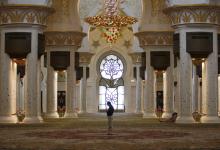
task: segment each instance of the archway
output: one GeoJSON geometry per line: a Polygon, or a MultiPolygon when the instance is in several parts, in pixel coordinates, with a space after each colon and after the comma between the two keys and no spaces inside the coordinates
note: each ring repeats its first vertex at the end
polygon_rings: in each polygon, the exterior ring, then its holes
{"type": "Polygon", "coordinates": [[[124,112],[125,111],[124,94],[124,81],[123,77],[125,70],[125,69],[124,65],[122,61],[117,55],[113,54],[109,54],[107,55],[101,59],[98,70],[101,77],[99,81],[99,111],[107,110],[106,109],[106,104],[109,100],[112,104],[116,111],[120,111],[124,112]]]}

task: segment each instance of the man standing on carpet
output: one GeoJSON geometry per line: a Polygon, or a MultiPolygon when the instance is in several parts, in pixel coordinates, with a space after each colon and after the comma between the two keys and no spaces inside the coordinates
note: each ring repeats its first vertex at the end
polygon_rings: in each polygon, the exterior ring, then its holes
{"type": "Polygon", "coordinates": [[[111,102],[108,101],[107,103],[108,107],[107,111],[108,123],[108,134],[111,134],[112,130],[112,124],[114,109],[111,103],[111,102]]]}

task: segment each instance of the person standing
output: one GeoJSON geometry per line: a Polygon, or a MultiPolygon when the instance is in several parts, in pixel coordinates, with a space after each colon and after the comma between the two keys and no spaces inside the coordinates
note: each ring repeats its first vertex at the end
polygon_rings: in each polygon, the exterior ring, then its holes
{"type": "Polygon", "coordinates": [[[111,103],[111,102],[108,101],[107,103],[108,107],[107,111],[108,123],[108,134],[110,135],[112,131],[112,123],[113,117],[114,109],[111,103]]]}

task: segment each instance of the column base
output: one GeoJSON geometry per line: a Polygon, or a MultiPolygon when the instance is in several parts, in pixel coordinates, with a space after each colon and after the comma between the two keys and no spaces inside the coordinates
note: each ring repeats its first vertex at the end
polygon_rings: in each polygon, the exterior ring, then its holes
{"type": "Polygon", "coordinates": [[[78,118],[78,114],[76,113],[71,112],[71,113],[66,112],[64,116],[64,118],[78,118]]]}
{"type": "Polygon", "coordinates": [[[192,116],[187,117],[185,116],[181,117],[183,116],[181,116],[177,118],[176,123],[185,124],[196,123],[192,116]]]}
{"type": "Polygon", "coordinates": [[[143,118],[156,118],[156,114],[154,113],[145,113],[144,111],[143,116],[143,118]]]}
{"type": "Polygon", "coordinates": [[[34,123],[43,123],[43,120],[41,116],[37,116],[39,117],[25,117],[23,121],[23,123],[31,123],[29,124],[34,123]]]}
{"type": "Polygon", "coordinates": [[[164,112],[162,115],[162,118],[171,118],[172,117],[172,113],[168,112],[164,112]]]}
{"type": "Polygon", "coordinates": [[[0,123],[16,123],[17,121],[17,116],[16,115],[14,116],[0,116],[0,123]]]}
{"type": "Polygon", "coordinates": [[[205,116],[201,117],[201,123],[220,123],[220,118],[217,116],[205,116]]]}
{"type": "Polygon", "coordinates": [[[140,115],[144,113],[141,111],[136,111],[135,114],[140,114],[140,115]]]}
{"type": "Polygon", "coordinates": [[[56,112],[52,112],[50,113],[46,113],[45,116],[47,118],[59,118],[59,114],[56,112]]]}

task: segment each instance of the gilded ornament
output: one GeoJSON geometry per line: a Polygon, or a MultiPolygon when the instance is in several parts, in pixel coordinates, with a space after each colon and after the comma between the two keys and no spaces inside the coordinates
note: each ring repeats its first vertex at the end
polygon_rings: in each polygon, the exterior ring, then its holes
{"type": "Polygon", "coordinates": [[[131,53],[128,55],[130,55],[134,64],[140,64],[142,62],[142,58],[141,53],[131,53]]]}
{"type": "Polygon", "coordinates": [[[184,13],[183,16],[183,21],[187,23],[190,22],[191,18],[189,14],[188,13],[184,13]]]}
{"type": "Polygon", "coordinates": [[[136,35],[139,39],[141,48],[142,47],[147,46],[169,46],[173,44],[173,32],[169,31],[159,32],[155,32],[147,31],[145,32],[140,32],[135,34],[135,37],[136,35]]]}
{"type": "Polygon", "coordinates": [[[82,39],[87,35],[84,33],[75,31],[69,32],[68,32],[50,31],[52,32],[47,31],[49,32],[45,32],[46,40],[46,46],[75,46],[80,47],[81,45],[82,39]]]}
{"type": "Polygon", "coordinates": [[[63,0],[62,3],[63,7],[63,11],[64,15],[68,15],[69,13],[68,6],[69,8],[69,0],[63,0]]]}
{"type": "Polygon", "coordinates": [[[199,23],[214,24],[218,24],[220,23],[218,17],[219,19],[218,13],[219,15],[220,7],[220,6],[201,5],[190,5],[188,6],[175,6],[169,7],[164,10],[164,13],[168,15],[170,18],[173,25],[183,24],[190,23],[199,23]]]}
{"type": "Polygon", "coordinates": [[[131,25],[137,22],[137,20],[136,18],[124,15],[121,15],[120,16],[118,7],[119,9],[120,0],[105,0],[104,3],[104,7],[102,12],[101,15],[98,15],[90,17],[85,18],[84,20],[91,25],[97,27],[102,28],[104,32],[103,33],[105,34],[103,34],[106,39],[107,43],[111,43],[109,44],[115,43],[118,38],[119,38],[121,29],[122,27],[126,27],[129,25],[131,25]]]}
{"type": "Polygon", "coordinates": [[[156,16],[158,16],[160,12],[163,8],[163,2],[164,4],[163,0],[151,0],[152,9],[151,14],[153,17],[156,16]]]}
{"type": "Polygon", "coordinates": [[[35,19],[35,15],[32,13],[31,13],[27,15],[26,19],[28,23],[34,23],[35,19]]]}
{"type": "Polygon", "coordinates": [[[49,14],[53,13],[53,9],[49,7],[41,6],[32,6],[14,5],[15,6],[7,5],[3,5],[5,6],[0,6],[0,24],[15,24],[19,23],[26,24],[33,24],[45,26],[46,24],[46,20],[49,15],[49,14]]]}
{"type": "Polygon", "coordinates": [[[80,52],[79,55],[79,63],[82,64],[89,64],[93,55],[92,53],[86,52],[80,52]]]}

